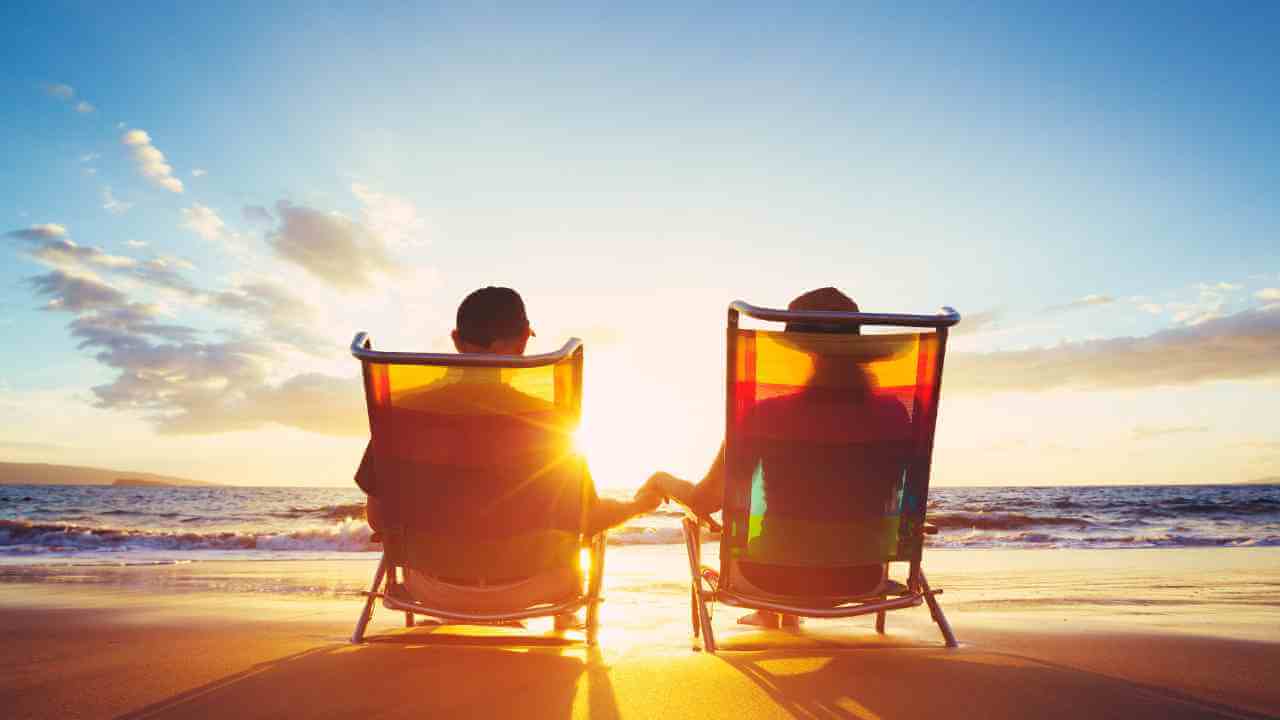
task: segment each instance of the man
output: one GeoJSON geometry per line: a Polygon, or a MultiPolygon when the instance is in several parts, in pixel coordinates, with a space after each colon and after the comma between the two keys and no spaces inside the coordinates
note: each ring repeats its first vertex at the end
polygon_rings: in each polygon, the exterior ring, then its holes
{"type": "MultiPolygon", "coordinates": [[[[598,498],[584,460],[572,452],[568,435],[552,429],[557,410],[547,401],[525,394],[502,382],[502,373],[496,368],[452,368],[438,380],[395,397],[392,403],[405,437],[381,437],[382,443],[397,444],[420,457],[400,465],[383,464],[383,472],[392,467],[402,483],[390,488],[380,488],[370,443],[354,479],[368,497],[367,514],[371,528],[382,531],[393,508],[382,506],[384,491],[404,493],[408,485],[414,508],[393,507],[400,519],[412,515],[414,528],[427,528],[446,537],[496,548],[519,545],[521,538],[536,536],[542,530],[591,535],[656,508],[662,499],[655,493],[642,493],[629,503],[598,498]],[[476,409],[474,429],[441,446],[437,435],[434,450],[423,450],[432,429],[424,425],[443,420],[457,433],[457,418],[469,408],[476,409]],[[428,474],[418,482],[404,483],[404,474],[428,474]],[[529,423],[531,417],[547,418],[547,422],[529,423]],[[432,461],[431,452],[450,456],[432,461]],[[508,463],[491,462],[498,454],[508,463]]],[[[465,578],[427,575],[411,568],[404,584],[418,601],[477,611],[513,610],[572,594],[579,582],[576,573],[565,568],[529,577],[509,578],[477,585],[465,578]]],[[[521,296],[510,288],[486,287],[469,294],[459,306],[452,340],[459,353],[523,355],[532,333],[521,296]]],[[[557,618],[557,627],[565,627],[573,618],[557,618]]]]}
{"type": "MultiPolygon", "coordinates": [[[[892,501],[892,484],[900,475],[906,447],[905,442],[860,443],[847,440],[810,443],[745,439],[832,433],[868,428],[879,437],[906,438],[911,422],[901,402],[875,394],[875,381],[854,364],[824,362],[815,353],[812,374],[800,392],[759,402],[744,420],[744,440],[734,448],[734,466],[744,473],[755,469],[761,479],[762,501],[769,508],[760,533],[749,542],[752,554],[767,556],[771,545],[785,544],[789,539],[770,532],[769,517],[788,517],[808,523],[843,523],[858,515],[878,518],[892,501]]],[[[854,597],[878,586],[884,579],[883,565],[861,565],[836,568],[806,568],[744,560],[738,564],[744,578],[767,593],[854,597]]],[[[654,473],[636,496],[657,492],[705,515],[721,509],[726,481],[725,450],[723,443],[709,470],[697,485],[663,472],[654,473]]],[[[858,312],[857,303],[833,287],[807,292],[789,303],[788,310],[858,312]]],[[[743,617],[738,622],[774,628],[799,626],[799,617],[760,611],[743,617]]],[[[787,323],[786,333],[859,333],[859,326],[787,323]]],[[[788,343],[785,333],[777,340],[806,352],[800,337],[788,343]]]]}

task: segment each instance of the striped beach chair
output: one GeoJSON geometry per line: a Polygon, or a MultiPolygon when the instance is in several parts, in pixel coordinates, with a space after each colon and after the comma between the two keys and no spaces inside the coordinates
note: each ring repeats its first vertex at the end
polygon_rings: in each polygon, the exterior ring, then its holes
{"type": "Polygon", "coordinates": [[[443,354],[374,351],[366,333],[357,334],[350,351],[362,364],[371,435],[370,449],[383,519],[380,534],[383,553],[351,640],[362,642],[377,599],[388,609],[404,612],[406,625],[412,627],[417,614],[461,624],[490,624],[571,613],[586,607],[586,643],[595,644],[605,548],[605,532],[588,537],[583,533],[590,481],[585,461],[572,448],[572,436],[580,417],[583,357],[582,341],[572,339],[556,352],[541,355],[443,354]],[[566,569],[577,573],[577,591],[530,607],[480,611],[430,605],[411,596],[407,581],[410,572],[466,587],[491,587],[566,569]],[[590,549],[590,573],[584,585],[580,559],[584,546],[590,549]],[[558,492],[551,507],[545,501],[558,492]]]}
{"type": "Polygon", "coordinates": [[[693,636],[710,653],[717,649],[708,606],[710,602],[812,618],[843,618],[875,613],[877,631],[883,633],[887,611],[927,605],[949,648],[956,645],[955,637],[920,565],[924,538],[937,530],[925,522],[933,441],[948,328],[960,320],[950,307],[935,316],[767,309],[737,301],[728,308],[725,476],[722,528],[711,519],[689,515],[683,522],[690,569],[693,636]],[[700,564],[701,530],[708,525],[721,533],[718,570],[700,564]],[[739,328],[742,316],[766,323],[823,328],[822,333],[739,328]],[[907,564],[905,583],[889,579],[890,562],[907,564]]]}

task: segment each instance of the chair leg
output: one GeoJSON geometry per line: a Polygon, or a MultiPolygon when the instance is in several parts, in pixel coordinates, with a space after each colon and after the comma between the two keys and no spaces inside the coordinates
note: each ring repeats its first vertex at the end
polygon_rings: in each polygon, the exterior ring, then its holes
{"type": "Polygon", "coordinates": [[[386,568],[386,559],[384,555],[380,560],[377,570],[364,606],[360,615],[351,639],[352,644],[359,644],[363,642],[365,631],[371,619],[376,598],[374,595],[382,583],[386,568]]]}
{"type": "Polygon", "coordinates": [[[702,631],[703,649],[713,654],[718,650],[707,605],[707,600],[703,592],[701,577],[694,581],[699,621],[702,631]]]}
{"type": "Polygon", "coordinates": [[[588,647],[596,647],[598,640],[598,630],[599,624],[598,611],[599,599],[593,599],[588,602],[586,611],[585,628],[585,642],[588,647]]]}
{"type": "Polygon", "coordinates": [[[694,580],[690,587],[690,605],[691,613],[692,635],[696,644],[700,635],[700,620],[698,608],[698,598],[696,588],[692,585],[698,581],[694,580]]]}
{"type": "Polygon", "coordinates": [[[716,652],[716,644],[707,605],[707,599],[704,593],[700,562],[700,531],[696,523],[686,518],[683,524],[691,575],[691,596],[694,648],[698,649],[698,641],[701,640],[701,647],[711,653],[716,652]]]}
{"type": "Polygon", "coordinates": [[[415,626],[415,617],[413,613],[406,611],[405,614],[405,628],[411,628],[415,626]]]}
{"type": "Polygon", "coordinates": [[[931,592],[923,571],[919,571],[918,578],[933,620],[937,623],[944,638],[946,646],[950,648],[958,647],[958,642],[940,606],[935,597],[931,592]]]}
{"type": "Polygon", "coordinates": [[[875,627],[878,634],[885,634],[886,612],[884,611],[880,611],[876,613],[876,620],[875,627]]]}
{"type": "Polygon", "coordinates": [[[587,601],[585,623],[585,642],[588,647],[595,647],[598,641],[599,619],[599,608],[601,601],[607,540],[607,531],[603,531],[593,538],[591,550],[591,565],[587,588],[587,601]]]}

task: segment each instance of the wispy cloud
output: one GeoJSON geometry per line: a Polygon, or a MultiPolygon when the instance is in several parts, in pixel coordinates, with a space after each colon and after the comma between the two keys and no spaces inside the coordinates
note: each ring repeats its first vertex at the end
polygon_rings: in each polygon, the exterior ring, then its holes
{"type": "Polygon", "coordinates": [[[1195,286],[1203,293],[1231,293],[1242,289],[1243,285],[1236,283],[1222,281],[1215,283],[1199,283],[1195,286]]]}
{"type": "Polygon", "coordinates": [[[44,86],[45,92],[51,96],[63,100],[69,100],[73,98],[75,94],[74,88],[68,85],[59,83],[60,84],[48,84],[44,86]]]}
{"type": "Polygon", "coordinates": [[[329,213],[281,200],[275,207],[280,220],[279,227],[267,236],[267,241],[280,257],[298,266],[336,288],[348,290],[372,287],[376,275],[390,271],[394,268],[382,239],[362,224],[335,213],[329,213]]]}
{"type": "Polygon", "coordinates": [[[72,270],[79,267],[124,268],[136,266],[138,262],[132,258],[109,254],[99,248],[82,246],[66,238],[58,238],[29,249],[28,254],[33,258],[49,266],[72,270]]]}
{"type": "Polygon", "coordinates": [[[1269,302],[1280,301],[1280,288],[1265,288],[1258,291],[1255,295],[1258,299],[1269,302]]]}
{"type": "Polygon", "coordinates": [[[99,279],[91,276],[76,275],[64,270],[58,269],[45,274],[29,278],[27,281],[37,294],[49,298],[45,309],[78,313],[118,307],[127,299],[124,293],[99,279]]]}
{"type": "Polygon", "coordinates": [[[88,101],[84,100],[75,101],[76,95],[76,91],[72,86],[60,83],[48,84],[42,86],[46,94],[60,101],[67,103],[73,103],[72,108],[75,112],[84,114],[96,112],[96,107],[88,101]]]}
{"type": "Polygon", "coordinates": [[[952,333],[956,335],[971,335],[984,333],[994,329],[1003,314],[1002,309],[992,309],[986,311],[964,314],[962,322],[953,329],[952,333]]]}
{"type": "Polygon", "coordinates": [[[128,212],[135,204],[121,201],[114,196],[110,186],[104,186],[101,191],[102,203],[102,208],[112,214],[118,215],[128,212]]]}
{"type": "Polygon", "coordinates": [[[1136,439],[1146,439],[1157,437],[1177,434],[1200,433],[1208,432],[1210,428],[1206,425],[1184,426],[1158,426],[1138,425],[1133,428],[1132,433],[1136,439]]]}
{"type": "Polygon", "coordinates": [[[191,170],[191,177],[202,177],[207,175],[207,170],[200,168],[195,168],[191,170]]]}
{"type": "Polygon", "coordinates": [[[1053,312],[1057,313],[1070,311],[1109,304],[1116,302],[1115,298],[1109,295],[1099,294],[1089,294],[1070,302],[1062,304],[1050,306],[1046,308],[1046,312],[1053,312]]]}
{"type": "Polygon", "coordinates": [[[1195,325],[1164,330],[1145,337],[1127,337],[1068,343],[1054,347],[994,353],[958,353],[947,361],[947,386],[950,391],[966,392],[1039,391],[1063,388],[1103,390],[1189,384],[1217,380],[1238,380],[1280,377],[1280,364],[1274,360],[1280,356],[1280,308],[1247,310],[1223,317],[1210,319],[1195,325]]]}
{"type": "Polygon", "coordinates": [[[152,139],[146,131],[138,129],[130,129],[121,136],[121,142],[130,148],[139,172],[155,185],[175,193],[182,193],[184,189],[182,181],[174,176],[172,166],[168,164],[163,153],[152,144],[152,139]]]}
{"type": "Polygon", "coordinates": [[[213,209],[195,202],[191,207],[182,209],[183,221],[181,226],[194,232],[211,241],[216,240],[223,236],[225,226],[224,222],[213,209]]]}
{"type": "Polygon", "coordinates": [[[64,225],[54,223],[32,225],[27,228],[11,231],[6,234],[7,236],[30,242],[31,241],[41,241],[53,238],[66,237],[68,233],[64,225]]]}
{"type": "Polygon", "coordinates": [[[372,232],[390,245],[425,244],[426,240],[424,233],[426,226],[425,220],[419,216],[416,208],[410,201],[393,195],[377,192],[359,183],[352,183],[351,190],[364,206],[363,211],[365,223],[372,232]]]}
{"type": "Polygon", "coordinates": [[[243,207],[242,213],[246,221],[253,223],[265,224],[269,225],[275,223],[275,218],[265,207],[253,205],[243,207]]]}

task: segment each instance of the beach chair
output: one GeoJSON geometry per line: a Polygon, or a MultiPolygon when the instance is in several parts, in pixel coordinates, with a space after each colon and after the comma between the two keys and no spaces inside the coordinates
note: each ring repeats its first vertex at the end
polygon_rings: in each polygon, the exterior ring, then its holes
{"type": "Polygon", "coordinates": [[[580,417],[583,355],[582,342],[574,337],[556,352],[541,355],[439,354],[374,351],[368,335],[360,332],[352,342],[351,352],[362,364],[371,435],[370,447],[380,504],[385,516],[377,539],[384,550],[351,640],[361,643],[377,599],[387,608],[405,613],[406,626],[414,627],[416,614],[460,624],[494,624],[586,610],[586,644],[596,644],[606,533],[584,537],[586,498],[566,495],[557,519],[531,507],[528,493],[585,493],[586,462],[572,450],[571,438],[580,417]],[[535,606],[478,612],[456,607],[435,607],[412,598],[406,585],[409,571],[469,586],[496,585],[566,568],[577,573],[577,591],[535,606]],[[590,572],[584,589],[580,559],[584,546],[590,548],[590,572]]]}
{"type": "Polygon", "coordinates": [[[690,569],[693,636],[710,653],[717,650],[708,604],[713,602],[810,618],[843,618],[875,613],[877,632],[884,633],[886,612],[926,604],[948,647],[956,647],[956,639],[920,564],[925,535],[937,532],[925,522],[933,441],[948,328],[959,322],[959,315],[948,307],[936,316],[762,309],[737,300],[728,308],[725,476],[722,523],[687,513],[683,524],[690,569]],[[705,525],[720,533],[719,570],[701,565],[701,531],[705,525]],[[788,332],[739,328],[739,316],[815,329],[821,332],[788,332]],[[888,579],[889,563],[907,564],[906,584],[888,579]],[[838,333],[841,327],[863,327],[863,334],[838,333]]]}

